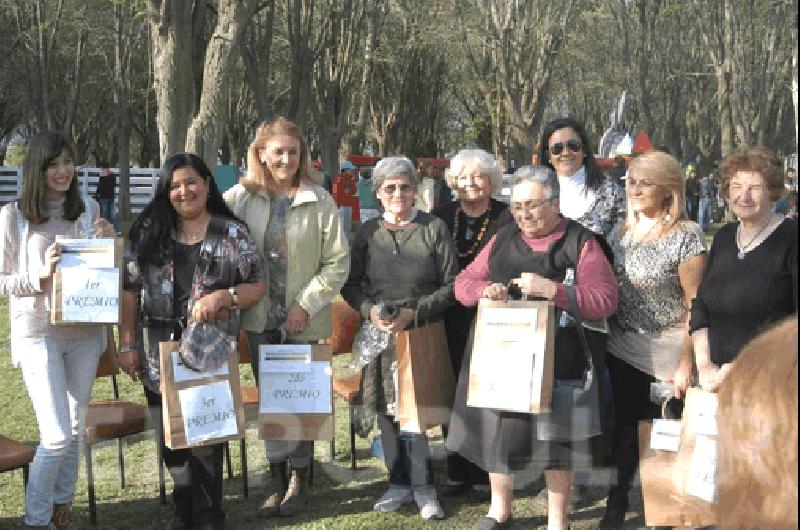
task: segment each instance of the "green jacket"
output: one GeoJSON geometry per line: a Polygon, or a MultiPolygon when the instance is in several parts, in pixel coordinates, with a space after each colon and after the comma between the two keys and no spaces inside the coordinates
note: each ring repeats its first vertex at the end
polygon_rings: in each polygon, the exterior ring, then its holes
{"type": "MultiPolygon", "coordinates": [[[[290,307],[295,301],[310,314],[309,322],[302,333],[289,335],[288,339],[300,341],[315,341],[328,338],[332,331],[330,303],[339,292],[348,276],[350,261],[349,248],[341,225],[338,211],[332,197],[322,188],[302,182],[287,214],[286,225],[288,252],[286,296],[286,308],[290,307]]],[[[265,190],[253,194],[238,183],[224,193],[224,200],[237,216],[246,223],[262,257],[266,263],[265,235],[270,215],[271,199],[265,190]]],[[[242,329],[253,332],[263,332],[266,321],[269,297],[266,296],[242,313],[242,329]]]]}

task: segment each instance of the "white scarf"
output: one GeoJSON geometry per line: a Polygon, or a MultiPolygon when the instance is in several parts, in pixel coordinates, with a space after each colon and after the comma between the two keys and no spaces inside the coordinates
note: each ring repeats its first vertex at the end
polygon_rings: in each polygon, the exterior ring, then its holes
{"type": "Polygon", "coordinates": [[[585,166],[582,166],[574,175],[567,177],[558,177],[560,188],[560,212],[567,218],[575,220],[581,218],[588,210],[595,201],[595,192],[586,186],[586,171],[585,166]]]}
{"type": "Polygon", "coordinates": [[[411,223],[415,218],[419,210],[415,205],[411,211],[410,217],[406,220],[402,220],[398,219],[396,215],[387,211],[383,211],[383,219],[389,223],[400,226],[404,226],[411,223]]]}

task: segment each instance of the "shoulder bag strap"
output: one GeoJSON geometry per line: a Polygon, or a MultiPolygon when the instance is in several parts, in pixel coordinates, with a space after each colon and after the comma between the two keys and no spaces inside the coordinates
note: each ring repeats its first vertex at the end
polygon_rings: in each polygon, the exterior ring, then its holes
{"type": "Polygon", "coordinates": [[[570,285],[564,285],[568,295],[572,315],[576,321],[576,325],[575,327],[578,333],[589,368],[593,373],[594,369],[592,358],[591,351],[587,340],[583,324],[584,322],[577,304],[577,301],[574,286],[570,285]]]}

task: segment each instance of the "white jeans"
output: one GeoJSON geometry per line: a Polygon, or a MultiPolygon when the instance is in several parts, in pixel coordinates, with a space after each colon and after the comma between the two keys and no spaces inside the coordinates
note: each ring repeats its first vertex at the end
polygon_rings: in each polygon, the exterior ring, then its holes
{"type": "Polygon", "coordinates": [[[40,433],[40,441],[31,467],[26,493],[25,524],[32,526],[46,526],[50,522],[53,504],[67,504],[73,501],[79,465],[80,445],[83,435],[88,404],[100,354],[105,344],[105,333],[100,332],[84,340],[66,340],[46,337],[17,340],[23,351],[20,364],[27,389],[33,405],[40,433]]]}

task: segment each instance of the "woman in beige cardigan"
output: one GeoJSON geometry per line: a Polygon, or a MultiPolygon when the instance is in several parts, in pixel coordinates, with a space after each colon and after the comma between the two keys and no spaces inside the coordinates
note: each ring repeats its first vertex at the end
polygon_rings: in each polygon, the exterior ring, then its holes
{"type": "MultiPolygon", "coordinates": [[[[248,151],[247,177],[224,194],[224,199],[238,217],[246,222],[264,260],[269,294],[242,314],[242,327],[248,334],[254,375],[258,378],[258,350],[262,344],[299,343],[316,343],[330,336],[332,330],[330,304],[347,278],[350,260],[348,248],[335,203],[324,189],[315,185],[309,175],[308,148],[298,126],[281,117],[260,124],[248,151]]],[[[313,455],[313,441],[275,441],[267,441],[267,454],[274,487],[260,509],[263,516],[292,515],[302,510],[307,500],[307,470],[313,455]],[[287,459],[291,464],[291,475],[287,467],[287,459]]]]}

